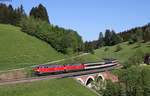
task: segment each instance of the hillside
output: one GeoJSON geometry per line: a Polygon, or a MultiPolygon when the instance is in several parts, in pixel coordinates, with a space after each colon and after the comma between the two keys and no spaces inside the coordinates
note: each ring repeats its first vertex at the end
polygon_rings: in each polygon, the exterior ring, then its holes
{"type": "Polygon", "coordinates": [[[37,81],[29,83],[16,84],[10,85],[4,85],[0,86],[0,94],[1,92],[0,96],[96,96],[96,94],[91,91],[83,86],[79,84],[75,81],[69,78],[64,78],[66,79],[59,79],[47,80],[37,81]]]}
{"type": "Polygon", "coordinates": [[[79,57],[72,59],[62,61],[57,63],[58,64],[65,64],[78,63],[82,63],[93,62],[97,62],[102,61],[102,59],[97,57],[96,55],[92,54],[87,54],[87,55],[79,57]]]}
{"type": "Polygon", "coordinates": [[[0,50],[0,69],[9,69],[13,68],[22,67],[29,65],[37,64],[49,61],[60,59],[64,57],[65,56],[61,54],[54,50],[51,46],[44,42],[35,38],[35,37],[30,36],[25,33],[21,32],[20,29],[20,28],[9,25],[0,24],[0,45],[1,43],[0,50]]]}
{"type": "Polygon", "coordinates": [[[114,58],[118,59],[121,63],[125,63],[128,59],[129,57],[133,55],[133,54],[137,49],[141,49],[144,53],[150,53],[150,42],[144,43],[139,43],[141,44],[137,43],[129,45],[128,44],[127,42],[123,42],[125,43],[120,43],[120,45],[122,49],[123,50],[121,50],[117,52],[115,52],[116,50],[116,46],[118,45],[113,46],[109,46],[103,47],[99,49],[95,50],[95,55],[100,58],[114,58]],[[107,48],[107,52],[106,50],[107,48]]]}

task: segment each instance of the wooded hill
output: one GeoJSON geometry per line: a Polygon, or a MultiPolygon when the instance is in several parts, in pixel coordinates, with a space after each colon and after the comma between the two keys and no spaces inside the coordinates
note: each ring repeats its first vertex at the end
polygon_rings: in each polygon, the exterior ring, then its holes
{"type": "Polygon", "coordinates": [[[94,49],[97,49],[104,46],[112,46],[118,44],[122,42],[128,42],[130,44],[137,43],[135,42],[144,43],[150,41],[150,24],[148,24],[146,25],[141,27],[137,27],[132,29],[117,33],[113,30],[111,30],[107,29],[104,33],[104,34],[101,32],[100,32],[98,40],[90,41],[89,42],[85,42],[85,50],[86,48],[85,52],[93,52],[94,49]]]}
{"type": "Polygon", "coordinates": [[[44,41],[51,45],[53,48],[59,52],[66,54],[71,54],[77,52],[79,52],[83,50],[83,41],[80,35],[75,31],[71,29],[67,29],[57,26],[50,24],[50,20],[49,20],[47,11],[45,7],[41,4],[39,6],[35,7],[32,8],[30,12],[30,16],[27,16],[27,14],[25,14],[22,4],[19,8],[14,9],[11,5],[7,6],[4,4],[0,4],[0,23],[5,24],[9,24],[21,27],[21,30],[26,33],[28,34],[44,41]]]}

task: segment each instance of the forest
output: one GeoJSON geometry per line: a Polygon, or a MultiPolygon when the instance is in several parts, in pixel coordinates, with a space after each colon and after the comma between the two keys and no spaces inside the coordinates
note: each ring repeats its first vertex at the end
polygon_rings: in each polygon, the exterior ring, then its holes
{"type": "Polygon", "coordinates": [[[85,44],[85,48],[86,50],[84,51],[89,52],[93,52],[94,49],[97,49],[104,46],[111,46],[124,42],[128,42],[129,44],[133,44],[137,42],[140,43],[144,43],[150,41],[150,24],[146,24],[148,25],[145,25],[141,27],[132,28],[132,29],[121,32],[116,32],[113,30],[111,30],[107,29],[104,33],[103,35],[103,32],[100,32],[99,34],[99,38],[97,40],[91,41],[86,41],[85,44]]]}

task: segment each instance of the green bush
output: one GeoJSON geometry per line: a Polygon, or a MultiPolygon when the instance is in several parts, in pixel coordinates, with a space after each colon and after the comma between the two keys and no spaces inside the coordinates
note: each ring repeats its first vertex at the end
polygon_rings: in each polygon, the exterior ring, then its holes
{"type": "Polygon", "coordinates": [[[131,44],[132,44],[136,43],[131,39],[128,41],[129,46],[131,44]]]}
{"type": "Polygon", "coordinates": [[[104,50],[104,51],[108,51],[109,49],[107,46],[104,50]]]}
{"type": "Polygon", "coordinates": [[[128,66],[137,65],[135,66],[142,64],[144,61],[144,54],[142,50],[141,49],[137,49],[134,54],[130,57],[129,56],[128,62],[128,66]]]}
{"type": "Polygon", "coordinates": [[[121,45],[117,45],[116,48],[115,52],[118,52],[122,50],[122,49],[121,45]]]}

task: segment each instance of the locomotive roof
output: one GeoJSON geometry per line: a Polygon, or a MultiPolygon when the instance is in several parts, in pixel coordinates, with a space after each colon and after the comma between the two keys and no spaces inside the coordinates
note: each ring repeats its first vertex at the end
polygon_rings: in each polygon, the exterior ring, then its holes
{"type": "Polygon", "coordinates": [[[63,64],[66,65],[71,65],[69,66],[77,65],[81,65],[81,63],[75,63],[71,64],[63,64]]]}
{"type": "Polygon", "coordinates": [[[47,65],[40,65],[37,67],[45,66],[43,67],[50,66],[55,66],[53,67],[58,66],[64,66],[61,64],[49,64],[47,65]]]}

